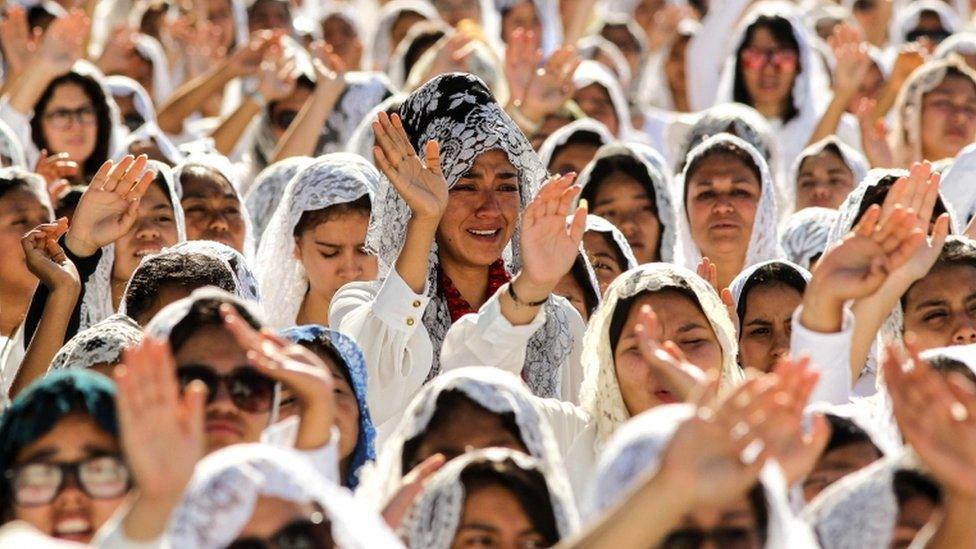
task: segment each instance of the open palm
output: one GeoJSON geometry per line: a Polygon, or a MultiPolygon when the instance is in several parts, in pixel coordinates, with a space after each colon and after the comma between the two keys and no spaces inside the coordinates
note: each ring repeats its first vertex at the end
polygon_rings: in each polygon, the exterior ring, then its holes
{"type": "Polygon", "coordinates": [[[373,124],[376,145],[373,152],[377,165],[411,209],[415,217],[438,222],[446,209],[448,198],[448,186],[441,169],[440,152],[436,142],[430,141],[426,144],[423,161],[419,158],[409,140],[399,116],[395,114],[391,117],[384,112],[380,112],[373,124]]]}
{"type": "Polygon", "coordinates": [[[587,209],[585,203],[577,208],[567,228],[567,217],[571,211],[573,201],[579,192],[581,187],[574,185],[575,173],[551,178],[545,183],[523,213],[520,245],[524,265],[522,272],[535,285],[554,287],[571,268],[577,256],[585,227],[587,209]]]}

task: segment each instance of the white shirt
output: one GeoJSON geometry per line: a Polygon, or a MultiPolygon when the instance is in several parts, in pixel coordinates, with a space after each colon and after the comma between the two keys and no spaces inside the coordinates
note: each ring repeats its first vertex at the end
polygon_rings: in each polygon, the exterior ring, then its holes
{"type": "Polygon", "coordinates": [[[852,391],[852,385],[850,363],[850,353],[855,319],[853,314],[848,308],[844,307],[841,331],[834,333],[822,333],[813,331],[803,326],[800,321],[802,305],[793,313],[790,355],[796,358],[809,356],[812,370],[821,375],[809,401],[811,403],[843,404],[848,402],[852,391]]]}

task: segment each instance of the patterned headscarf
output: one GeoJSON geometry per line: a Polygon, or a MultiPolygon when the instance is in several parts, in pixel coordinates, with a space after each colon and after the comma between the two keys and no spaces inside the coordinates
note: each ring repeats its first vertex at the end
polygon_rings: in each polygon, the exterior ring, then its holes
{"type": "Polygon", "coordinates": [[[105,363],[114,364],[120,360],[122,352],[139,344],[143,337],[142,329],[135,321],[123,314],[115,314],[85,330],[79,332],[66,342],[54,357],[49,370],[55,370],[75,368],[86,368],[105,363]]]}

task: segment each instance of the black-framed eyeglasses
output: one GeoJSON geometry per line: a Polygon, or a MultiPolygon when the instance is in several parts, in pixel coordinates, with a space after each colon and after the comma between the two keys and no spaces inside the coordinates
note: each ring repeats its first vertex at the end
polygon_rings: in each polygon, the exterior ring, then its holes
{"type": "Polygon", "coordinates": [[[242,411],[253,413],[262,413],[270,411],[274,403],[276,382],[250,366],[238,366],[230,374],[222,376],[208,365],[182,365],[177,370],[177,377],[181,392],[192,380],[201,380],[208,388],[207,405],[215,401],[221,385],[225,387],[232,402],[242,411]]]}
{"type": "Polygon", "coordinates": [[[749,549],[758,546],[758,540],[753,529],[742,527],[729,527],[727,528],[718,528],[707,531],[699,529],[683,529],[671,533],[660,546],[663,549],[697,549],[703,546],[706,540],[711,540],[715,546],[725,549],[749,549]]]}
{"type": "Polygon", "coordinates": [[[250,537],[240,538],[228,545],[226,549],[332,549],[335,545],[332,538],[331,523],[319,512],[315,512],[310,518],[297,520],[287,524],[267,538],[250,537]]]}
{"type": "Polygon", "coordinates": [[[26,463],[7,469],[5,475],[11,487],[14,501],[19,506],[32,507],[50,504],[65,489],[69,476],[84,493],[94,499],[107,499],[120,497],[126,494],[132,485],[128,468],[119,455],[100,455],[86,458],[78,461],[61,463],[40,461],[26,463]]]}
{"type": "Polygon", "coordinates": [[[83,126],[89,126],[96,123],[96,114],[93,105],[88,105],[75,109],[66,109],[62,108],[53,110],[44,115],[44,120],[53,126],[56,130],[63,130],[69,128],[74,121],[83,126]]]}

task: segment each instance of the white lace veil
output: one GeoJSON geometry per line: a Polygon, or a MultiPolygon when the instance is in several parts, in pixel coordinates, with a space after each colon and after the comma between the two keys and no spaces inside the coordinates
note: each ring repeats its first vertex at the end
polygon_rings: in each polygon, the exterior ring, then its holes
{"type": "Polygon", "coordinates": [[[308,288],[308,276],[300,261],[294,257],[295,243],[294,230],[304,212],[352,202],[364,196],[373,201],[380,174],[375,167],[360,156],[349,153],[332,153],[315,159],[296,174],[286,186],[279,204],[268,223],[257,257],[258,275],[269,324],[272,328],[280,329],[294,324],[308,288]]]}
{"type": "Polygon", "coordinates": [[[847,145],[833,135],[812,144],[801,151],[792,165],[789,174],[782,183],[781,187],[782,191],[777,198],[782,202],[780,209],[783,214],[793,212],[795,208],[799,173],[803,162],[808,158],[819,154],[829,147],[836,148],[840,153],[840,158],[844,165],[851,171],[855,186],[863,180],[870,168],[868,161],[860,152],[847,145]]]}
{"type": "MultiPolygon", "coordinates": [[[[114,265],[115,253],[114,243],[104,246],[101,250],[101,256],[94,272],[89,278],[85,285],[84,293],[80,306],[80,313],[79,330],[83,330],[111,316],[115,311],[112,300],[112,273],[114,265]]],[[[157,171],[157,181],[162,181],[166,186],[168,193],[168,198],[173,208],[173,212],[177,233],[177,242],[182,242],[186,240],[185,222],[183,212],[171,169],[166,165],[156,161],[149,160],[146,169],[157,171]]]]}
{"type": "Polygon", "coordinates": [[[944,59],[953,54],[964,55],[976,55],[976,33],[969,31],[963,32],[956,32],[941,42],[931,56],[935,59],[944,59]]]}
{"type": "Polygon", "coordinates": [[[188,316],[193,306],[199,301],[211,299],[234,305],[244,310],[263,325],[263,316],[254,304],[241,299],[230,293],[215,287],[203,287],[195,290],[187,297],[178,300],[167,305],[156,314],[143,330],[146,335],[159,339],[169,339],[173,329],[188,316]]]}
{"type": "Polygon", "coordinates": [[[440,16],[434,7],[428,2],[420,0],[394,0],[383,5],[378,15],[378,23],[370,50],[371,54],[368,63],[364,63],[363,66],[372,70],[387,71],[391,53],[392,30],[398,18],[405,13],[414,13],[420,15],[428,20],[439,20],[440,16]]]}
{"type": "Polygon", "coordinates": [[[19,139],[7,123],[0,120],[0,156],[4,156],[10,159],[11,166],[5,166],[0,161],[0,167],[16,167],[28,169],[28,167],[23,145],[19,139]]]}
{"type": "MultiPolygon", "coordinates": [[[[661,457],[678,427],[695,413],[693,407],[686,404],[673,404],[660,406],[640,414],[621,427],[610,440],[601,455],[591,482],[591,508],[587,510],[588,521],[592,521],[634,489],[645,476],[658,469],[661,457]]],[[[809,528],[792,513],[782,472],[776,462],[770,462],[762,470],[759,480],[763,490],[767,514],[767,527],[765,547],[772,549],[788,548],[793,549],[813,549],[818,547],[809,528]]]]}
{"type": "Polygon", "coordinates": [[[808,270],[800,266],[789,261],[777,259],[762,262],[751,266],[740,273],[734,278],[729,287],[735,304],[737,309],[742,310],[740,306],[740,302],[742,298],[742,293],[745,287],[761,268],[768,266],[777,264],[793,270],[809,284],[812,276],[808,270]]]}
{"type": "MultiPolygon", "coordinates": [[[[546,418],[540,411],[534,397],[516,376],[493,367],[464,367],[444,373],[422,387],[406,409],[400,422],[381,448],[376,463],[363,466],[360,487],[357,496],[381,509],[398,489],[403,476],[402,471],[403,451],[405,443],[425,431],[436,410],[438,397],[445,391],[459,391],[479,405],[496,414],[513,413],[519,430],[521,439],[530,455],[540,460],[551,490],[563,494],[573,494],[554,434],[546,418]]],[[[568,507],[575,513],[574,499],[570,497],[568,507]]]]}
{"type": "Polygon", "coordinates": [[[674,214],[674,202],[672,198],[672,185],[665,160],[650,146],[640,143],[627,143],[618,142],[605,145],[598,150],[594,158],[578,175],[576,183],[581,186],[581,197],[594,196],[594,189],[587,190],[595,170],[603,160],[620,156],[630,157],[643,167],[647,177],[652,183],[653,188],[645,190],[648,195],[653,195],[655,202],[655,214],[660,225],[659,249],[661,261],[668,262],[673,261],[676,241],[676,226],[674,214]]]}
{"type": "Polygon", "coordinates": [[[108,88],[114,96],[131,96],[135,110],[143,120],[143,124],[133,131],[124,139],[123,149],[128,152],[133,144],[141,141],[150,140],[156,144],[160,151],[173,166],[183,161],[183,155],[169,137],[159,128],[155,108],[146,90],[136,81],[128,77],[119,75],[111,75],[105,79],[108,88]]]}
{"type": "Polygon", "coordinates": [[[249,215],[255,241],[260,244],[265,229],[281,199],[286,185],[298,172],[310,164],[314,160],[306,155],[288,158],[274,163],[265,168],[256,176],[245,197],[245,205],[249,215]]]}
{"type": "Polygon", "coordinates": [[[170,74],[168,60],[161,44],[151,36],[139,33],[136,37],[134,46],[140,57],[148,60],[152,67],[152,74],[153,98],[156,104],[161,104],[169,97],[173,90],[173,84],[170,74]]]}
{"type": "Polygon", "coordinates": [[[142,340],[143,334],[141,329],[135,321],[123,314],[115,314],[102,321],[76,334],[64,344],[52,360],[49,371],[70,368],[90,368],[98,364],[108,363],[113,364],[120,360],[122,352],[137,345],[142,340]]]}
{"type": "Polygon", "coordinates": [[[590,85],[595,84],[606,90],[615,111],[618,123],[618,129],[616,137],[621,140],[631,140],[638,137],[637,132],[633,128],[630,109],[626,96],[616,76],[611,73],[609,69],[599,62],[591,60],[583,60],[577,68],[573,76],[573,83],[576,90],[580,90],[590,85]]]}
{"type": "Polygon", "coordinates": [[[709,323],[722,350],[721,390],[727,390],[739,384],[745,377],[737,362],[738,349],[735,331],[724,305],[713,288],[695,273],[679,266],[665,263],[650,263],[623,273],[609,286],[601,306],[591,318],[584,337],[582,360],[584,376],[580,392],[580,403],[596,426],[596,449],[601,448],[617,428],[631,417],[625,405],[618,383],[610,336],[610,327],[619,302],[646,292],[656,292],[670,288],[690,290],[697,298],[698,304],[709,323]]]}
{"type": "Polygon", "coordinates": [[[624,235],[611,223],[602,217],[591,214],[588,214],[586,222],[586,232],[597,232],[606,234],[610,234],[615,245],[621,255],[625,260],[625,264],[621,266],[624,270],[628,270],[638,267],[638,262],[631,248],[624,235]]]}
{"type": "Polygon", "coordinates": [[[808,207],[797,212],[788,217],[781,228],[781,244],[788,260],[810,270],[814,257],[824,254],[826,249],[830,228],[839,215],[837,210],[819,207],[808,207]]]}
{"type": "Polygon", "coordinates": [[[675,253],[675,262],[690,269],[695,269],[702,257],[701,251],[693,239],[685,202],[688,168],[694,161],[718,147],[731,145],[748,153],[761,176],[761,191],[755,214],[747,252],[742,269],[762,261],[784,257],[779,245],[777,230],[778,219],[774,183],[765,159],[753,146],[741,139],[728,134],[719,134],[705,140],[689,152],[685,169],[674,188],[676,195],[676,204],[675,217],[677,221],[677,232],[679,236],[675,253]]]}
{"type": "Polygon", "coordinates": [[[397,111],[407,96],[398,93],[390,96],[376,106],[362,119],[350,138],[345,149],[346,152],[358,154],[369,161],[373,161],[373,149],[375,142],[372,124],[376,119],[379,112],[386,112],[391,114],[397,111]]]}
{"type": "Polygon", "coordinates": [[[235,296],[252,303],[257,304],[261,302],[258,281],[250,265],[244,256],[236,250],[224,244],[218,242],[202,240],[181,242],[160,252],[161,253],[183,253],[187,254],[196,253],[216,258],[225,262],[233,275],[235,283],[235,296]]]}
{"type": "MultiPolygon", "coordinates": [[[[537,472],[545,478],[546,468],[540,460],[517,451],[504,448],[489,448],[468,453],[451,460],[430,478],[401,525],[399,532],[411,548],[449,549],[460,525],[467,495],[461,476],[469,467],[481,465],[511,463],[521,470],[537,472]]],[[[563,492],[547,482],[546,486],[552,506],[552,512],[560,539],[569,539],[578,529],[578,518],[572,494],[563,492]]]]}
{"type": "Polygon", "coordinates": [[[959,227],[965,227],[976,213],[976,187],[973,183],[976,178],[976,143],[966,147],[958,154],[950,166],[942,174],[940,185],[940,191],[947,202],[957,214],[957,222],[959,227]]]}
{"type": "Polygon", "coordinates": [[[615,137],[612,136],[606,126],[595,119],[589,118],[584,118],[574,121],[554,131],[542,144],[539,148],[538,153],[544,166],[548,166],[551,162],[556,149],[564,145],[572,139],[576,134],[586,132],[597,135],[600,140],[601,146],[615,141],[615,137]]]}
{"type": "Polygon", "coordinates": [[[259,497],[271,497],[302,504],[317,504],[330,522],[333,539],[337,547],[370,549],[381,547],[403,547],[400,542],[378,515],[355,500],[347,490],[331,483],[318,473],[306,457],[292,450],[264,444],[251,443],[234,445],[214,452],[199,462],[178,506],[172,512],[165,536],[169,546],[202,549],[214,549],[225,547],[235,539],[251,518],[259,497]]]}

